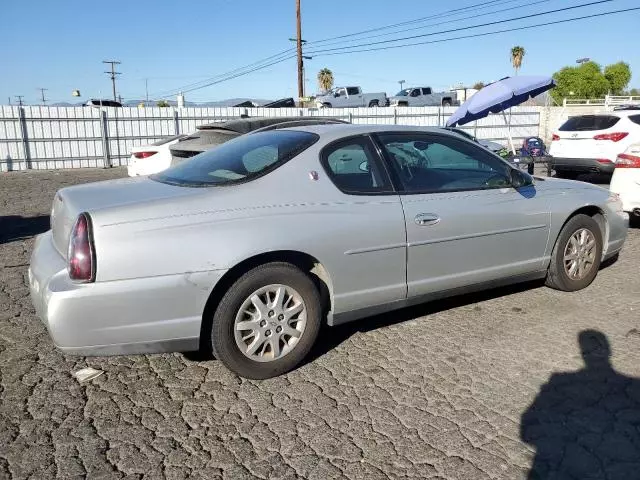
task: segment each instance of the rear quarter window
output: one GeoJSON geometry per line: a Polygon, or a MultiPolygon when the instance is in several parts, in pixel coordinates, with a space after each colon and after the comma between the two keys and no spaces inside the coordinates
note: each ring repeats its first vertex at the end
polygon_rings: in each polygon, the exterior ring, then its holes
{"type": "Polygon", "coordinates": [[[619,117],[608,115],[583,115],[581,116],[571,117],[558,129],[561,131],[586,131],[603,130],[611,128],[619,121],[619,117]]]}
{"type": "Polygon", "coordinates": [[[640,115],[633,115],[628,117],[630,121],[631,121],[636,124],[640,125],[640,115]]]}

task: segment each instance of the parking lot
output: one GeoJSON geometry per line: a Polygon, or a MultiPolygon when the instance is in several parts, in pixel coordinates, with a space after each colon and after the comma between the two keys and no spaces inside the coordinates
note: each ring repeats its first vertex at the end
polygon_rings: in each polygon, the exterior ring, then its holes
{"type": "Polygon", "coordinates": [[[125,176],[124,169],[80,169],[71,171],[4,173],[0,178],[0,478],[177,478],[294,478],[327,479],[441,478],[445,479],[526,478],[537,453],[572,467],[576,478],[585,478],[587,472],[607,472],[610,478],[640,478],[640,445],[624,441],[626,428],[640,429],[640,417],[629,406],[640,401],[640,229],[632,229],[619,260],[603,269],[591,287],[576,293],[557,292],[534,283],[451,299],[367,319],[335,329],[325,329],[308,363],[288,375],[267,381],[249,381],[233,375],[216,361],[180,354],[114,357],[65,357],[54,348],[45,329],[35,315],[28,296],[27,269],[34,235],[46,231],[53,194],[62,186],[125,176]],[[589,371],[565,375],[585,368],[578,339],[588,329],[592,339],[602,333],[610,343],[612,371],[590,377],[590,384],[574,380],[589,371]],[[71,373],[89,365],[105,374],[81,385],[71,373]],[[540,428],[539,413],[556,418],[555,430],[540,428]],[[588,417],[590,437],[572,428],[588,417]],[[603,384],[622,385],[614,393],[601,394],[603,384]],[[598,458],[585,454],[585,441],[598,458]],[[556,374],[551,384],[540,390],[556,374]]]}

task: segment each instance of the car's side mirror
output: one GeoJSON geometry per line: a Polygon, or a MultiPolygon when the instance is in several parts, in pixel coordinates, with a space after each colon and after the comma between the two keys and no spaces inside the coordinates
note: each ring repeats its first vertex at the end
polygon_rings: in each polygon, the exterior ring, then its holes
{"type": "Polygon", "coordinates": [[[533,185],[533,178],[528,174],[518,169],[511,169],[510,178],[511,184],[513,188],[521,188],[521,187],[533,185]]]}
{"type": "Polygon", "coordinates": [[[365,172],[370,172],[370,169],[369,162],[365,160],[366,161],[361,162],[359,166],[359,170],[365,172]]]}

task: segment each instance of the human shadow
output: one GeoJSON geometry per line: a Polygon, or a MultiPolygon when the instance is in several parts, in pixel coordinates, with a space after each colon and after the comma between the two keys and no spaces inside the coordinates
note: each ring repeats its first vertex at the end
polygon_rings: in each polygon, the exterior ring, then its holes
{"type": "Polygon", "coordinates": [[[0,244],[8,243],[25,239],[44,232],[50,228],[50,221],[48,215],[43,215],[31,217],[24,217],[16,215],[10,215],[8,216],[0,216],[0,244]]]}
{"type": "Polygon", "coordinates": [[[536,455],[528,477],[532,480],[618,479],[640,479],[640,379],[622,375],[614,370],[610,362],[611,351],[606,336],[597,330],[586,330],[579,333],[578,341],[586,367],[576,372],[554,373],[541,390],[521,419],[521,439],[536,448],[536,455]]]}

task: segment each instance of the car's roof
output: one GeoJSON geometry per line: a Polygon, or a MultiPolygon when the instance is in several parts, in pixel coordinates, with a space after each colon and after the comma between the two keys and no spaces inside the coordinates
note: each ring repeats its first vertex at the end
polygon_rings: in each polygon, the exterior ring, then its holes
{"type": "Polygon", "coordinates": [[[340,124],[326,124],[322,125],[310,125],[294,127],[283,130],[290,130],[305,131],[318,134],[323,137],[333,137],[337,138],[346,136],[378,132],[390,132],[415,131],[437,133],[449,135],[458,137],[457,133],[448,131],[440,127],[413,126],[405,125],[379,125],[374,124],[366,125],[340,124]]]}

